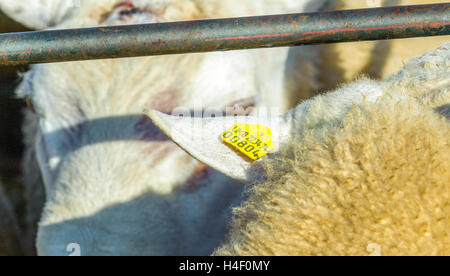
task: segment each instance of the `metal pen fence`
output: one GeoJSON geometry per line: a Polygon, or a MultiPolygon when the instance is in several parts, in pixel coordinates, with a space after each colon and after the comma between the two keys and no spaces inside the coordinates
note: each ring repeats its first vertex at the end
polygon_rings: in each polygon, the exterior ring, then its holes
{"type": "Polygon", "coordinates": [[[317,13],[296,14],[205,20],[165,23],[59,30],[53,30],[6,34],[0,35],[0,65],[10,65],[100,59],[204,52],[290,46],[357,41],[446,35],[450,35],[450,3],[439,4],[336,11],[317,13]]]}

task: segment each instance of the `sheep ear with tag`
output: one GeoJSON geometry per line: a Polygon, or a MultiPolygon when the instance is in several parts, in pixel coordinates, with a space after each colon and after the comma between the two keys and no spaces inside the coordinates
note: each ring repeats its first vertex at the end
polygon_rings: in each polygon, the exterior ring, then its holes
{"type": "Polygon", "coordinates": [[[261,160],[267,154],[272,154],[278,152],[280,143],[285,139],[280,134],[289,133],[288,126],[284,118],[279,116],[271,117],[244,116],[238,117],[233,116],[208,118],[171,116],[154,110],[145,110],[146,115],[171,139],[184,150],[195,158],[230,177],[246,183],[253,183],[264,179],[264,173],[261,166],[261,160]]]}

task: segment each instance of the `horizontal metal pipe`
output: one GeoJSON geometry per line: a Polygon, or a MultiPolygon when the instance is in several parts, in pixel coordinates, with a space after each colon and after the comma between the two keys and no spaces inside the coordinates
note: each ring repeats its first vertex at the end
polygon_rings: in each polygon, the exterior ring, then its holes
{"type": "Polygon", "coordinates": [[[114,58],[217,51],[259,48],[356,41],[446,35],[450,35],[450,3],[440,4],[337,11],[319,13],[297,14],[193,21],[93,28],[29,32],[0,35],[0,65],[8,65],[114,58]]]}

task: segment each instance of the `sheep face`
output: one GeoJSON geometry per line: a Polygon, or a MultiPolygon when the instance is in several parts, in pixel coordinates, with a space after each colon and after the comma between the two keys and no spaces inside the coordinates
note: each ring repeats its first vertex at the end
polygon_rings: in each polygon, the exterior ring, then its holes
{"type": "MultiPolygon", "coordinates": [[[[69,255],[74,245],[78,245],[82,255],[208,255],[223,239],[231,208],[240,202],[243,188],[237,181],[233,182],[228,177],[201,164],[176,146],[149,120],[141,113],[145,107],[169,114],[175,110],[201,110],[207,108],[223,109],[228,105],[240,100],[279,103],[284,106],[283,88],[285,63],[288,53],[286,49],[243,51],[229,53],[218,53],[35,65],[24,76],[17,93],[31,99],[38,128],[35,144],[39,166],[44,179],[47,198],[45,209],[40,223],[37,244],[39,255],[69,255]]],[[[36,19],[40,22],[29,21],[29,25],[38,28],[55,27],[59,28],[169,21],[197,18],[246,15],[268,12],[253,6],[254,1],[245,2],[245,6],[233,6],[231,1],[81,1],[79,6],[52,6],[51,13],[36,19]]],[[[23,5],[21,14],[12,14],[18,19],[25,20],[33,14],[23,5]]],[[[278,3],[285,8],[277,7],[280,12],[293,3],[267,0],[273,8],[278,3]]],[[[1,7],[8,11],[10,1],[0,1],[1,7]]],[[[60,5],[59,0],[45,2],[50,5],[60,5]]],[[[307,2],[300,2],[296,9],[302,10],[307,2]]]]}
{"type": "MultiPolygon", "coordinates": [[[[45,180],[48,201],[41,223],[38,247],[41,254],[64,254],[68,243],[80,243],[86,254],[126,254],[127,248],[134,248],[135,252],[145,254],[159,254],[183,252],[190,254],[205,254],[214,247],[204,248],[195,245],[185,246],[195,251],[168,247],[169,241],[159,238],[167,235],[168,229],[180,229],[180,225],[190,225],[182,239],[184,230],[178,230],[181,241],[175,243],[177,247],[191,239],[192,223],[198,223],[196,231],[206,231],[206,225],[200,226],[203,222],[200,218],[215,214],[210,221],[216,221],[204,236],[219,239],[225,226],[227,207],[238,202],[242,186],[224,184],[226,178],[202,165],[178,148],[147,119],[139,113],[148,105],[168,113],[182,102],[194,108],[195,99],[183,99],[187,92],[183,90],[190,82],[202,87],[201,77],[193,73],[196,66],[199,70],[212,71],[198,67],[206,66],[207,61],[188,56],[165,59],[149,59],[129,61],[111,61],[35,66],[25,77],[21,90],[32,97],[39,129],[36,145],[40,167],[45,180]],[[134,243],[144,246],[152,251],[130,246],[124,237],[115,240],[120,247],[110,243],[111,252],[92,249],[89,245],[97,243],[108,244],[106,239],[103,243],[98,237],[105,237],[101,231],[93,235],[92,225],[114,229],[129,226],[125,230],[134,243]],[[115,206],[111,213],[120,216],[112,220],[107,220],[111,215],[100,217],[96,216],[111,206],[115,206]],[[153,235],[158,246],[151,247],[139,241],[149,241],[148,235],[153,235]],[[78,227],[68,227],[74,218],[81,220],[78,227]],[[190,68],[191,72],[185,72],[176,66],[181,63],[190,68]],[[171,72],[176,80],[168,80],[163,72],[171,72]],[[57,233],[63,233],[69,240],[54,241],[61,238],[57,233]],[[163,218],[174,221],[171,226],[162,222],[163,218]],[[164,77],[168,83],[168,88],[162,88],[164,77]],[[86,227],[91,235],[81,233],[86,227]],[[114,74],[118,74],[114,81],[109,78],[114,74]],[[132,217],[132,221],[127,222],[127,217],[132,217]],[[94,239],[85,241],[86,236],[94,239]],[[206,209],[198,210],[201,205],[206,209]],[[158,68],[154,73],[151,68],[158,68]]],[[[209,95],[198,95],[207,104],[221,104],[212,99],[207,102],[209,95]]],[[[231,94],[223,96],[225,100],[236,97],[231,94]]],[[[207,240],[195,243],[210,244],[207,240]]]]}

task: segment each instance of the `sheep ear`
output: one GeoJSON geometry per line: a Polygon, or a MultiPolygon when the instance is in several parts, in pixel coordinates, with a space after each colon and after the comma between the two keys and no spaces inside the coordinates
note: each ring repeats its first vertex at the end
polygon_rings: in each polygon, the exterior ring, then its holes
{"type": "Polygon", "coordinates": [[[63,19],[72,9],[80,7],[80,0],[15,0],[17,1],[9,0],[0,0],[0,9],[7,15],[16,21],[32,29],[45,29],[54,26],[62,21],[63,19]]]}
{"type": "Polygon", "coordinates": [[[256,160],[252,159],[259,157],[258,154],[264,155],[263,151],[258,152],[250,158],[239,150],[223,140],[224,134],[238,125],[242,126],[246,125],[253,126],[257,126],[265,130],[270,129],[270,134],[273,147],[267,148],[272,155],[279,150],[279,145],[285,138],[282,134],[290,133],[283,117],[276,116],[272,117],[265,116],[217,117],[190,117],[190,113],[185,116],[181,116],[167,115],[154,110],[146,110],[145,112],[152,121],[157,126],[170,138],[178,145],[193,157],[230,177],[243,182],[252,183],[262,180],[264,177],[264,171],[262,170],[261,161],[264,157],[256,160]]]}

